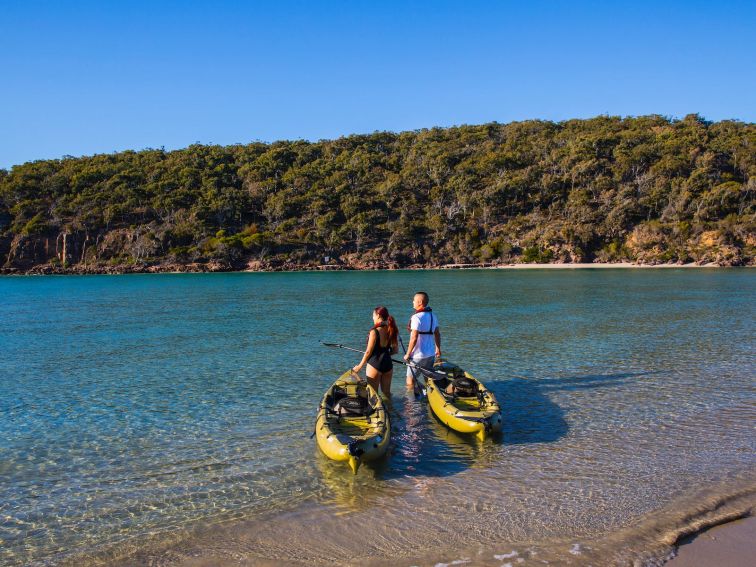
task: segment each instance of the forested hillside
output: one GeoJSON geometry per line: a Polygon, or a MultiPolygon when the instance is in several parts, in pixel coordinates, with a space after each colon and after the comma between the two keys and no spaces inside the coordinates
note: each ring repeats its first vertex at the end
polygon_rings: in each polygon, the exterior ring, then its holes
{"type": "Polygon", "coordinates": [[[381,132],[318,142],[294,141],[228,146],[194,145],[179,151],[149,150],[31,162],[0,171],[0,264],[4,272],[81,272],[183,269],[270,269],[315,267],[325,262],[346,267],[396,267],[460,263],[583,262],[715,262],[722,265],[753,264],[755,251],[756,125],[733,121],[710,123],[693,114],[680,121],[654,116],[631,118],[606,117],[562,122],[531,121],[395,133],[381,132]]]}

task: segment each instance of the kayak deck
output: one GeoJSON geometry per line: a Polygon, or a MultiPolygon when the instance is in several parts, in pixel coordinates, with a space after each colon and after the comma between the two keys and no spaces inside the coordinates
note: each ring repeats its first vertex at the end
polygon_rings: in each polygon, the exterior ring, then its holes
{"type": "Polygon", "coordinates": [[[327,420],[333,434],[342,434],[357,438],[363,437],[366,438],[380,433],[383,429],[382,422],[369,418],[352,418],[339,420],[334,415],[327,420]]]}
{"type": "Polygon", "coordinates": [[[478,411],[482,409],[480,401],[474,398],[457,398],[457,400],[452,402],[454,406],[463,411],[478,411]]]}

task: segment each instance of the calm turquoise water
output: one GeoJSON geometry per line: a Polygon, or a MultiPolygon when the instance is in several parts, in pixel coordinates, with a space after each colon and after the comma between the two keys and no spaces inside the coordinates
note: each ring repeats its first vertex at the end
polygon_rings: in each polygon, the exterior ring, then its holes
{"type": "Polygon", "coordinates": [[[274,558],[296,562],[414,557],[469,547],[471,538],[531,560],[526,549],[573,549],[564,542],[583,541],[626,529],[708,487],[751,485],[754,467],[756,274],[754,270],[697,270],[463,271],[158,275],[0,278],[0,564],[79,562],[142,550],[139,562],[162,556],[164,564],[205,553],[211,540],[215,558],[274,558]],[[364,345],[372,308],[384,303],[403,325],[410,314],[412,293],[427,290],[442,330],[445,355],[483,379],[505,407],[503,438],[480,444],[447,432],[394,378],[394,441],[387,461],[352,478],[320,456],[310,437],[317,405],[325,388],[360,356],[319,346],[319,339],[364,345]],[[374,535],[367,539],[359,528],[368,522],[374,535]]]}

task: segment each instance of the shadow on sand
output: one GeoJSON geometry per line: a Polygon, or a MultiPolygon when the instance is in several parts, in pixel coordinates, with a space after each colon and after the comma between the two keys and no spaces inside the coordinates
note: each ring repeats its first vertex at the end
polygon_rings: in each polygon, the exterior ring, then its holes
{"type": "Polygon", "coordinates": [[[632,378],[648,374],[646,373],[615,373],[564,377],[540,380],[516,378],[508,381],[487,384],[488,388],[495,394],[502,408],[504,424],[500,440],[505,444],[550,443],[565,437],[569,430],[564,410],[550,399],[548,392],[590,389],[617,386],[632,378]]]}

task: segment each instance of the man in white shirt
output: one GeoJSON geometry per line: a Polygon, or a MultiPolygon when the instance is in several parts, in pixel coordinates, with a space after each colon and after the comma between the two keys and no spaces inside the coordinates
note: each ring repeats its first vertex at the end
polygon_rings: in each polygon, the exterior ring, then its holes
{"type": "MultiPolygon", "coordinates": [[[[441,358],[441,344],[440,333],[437,319],[428,305],[428,294],[424,292],[417,292],[413,298],[413,306],[415,312],[410,319],[408,329],[411,333],[408,348],[403,359],[424,368],[432,369],[435,358],[441,358]]],[[[413,368],[407,367],[407,388],[412,388],[414,384],[413,368]]]]}

